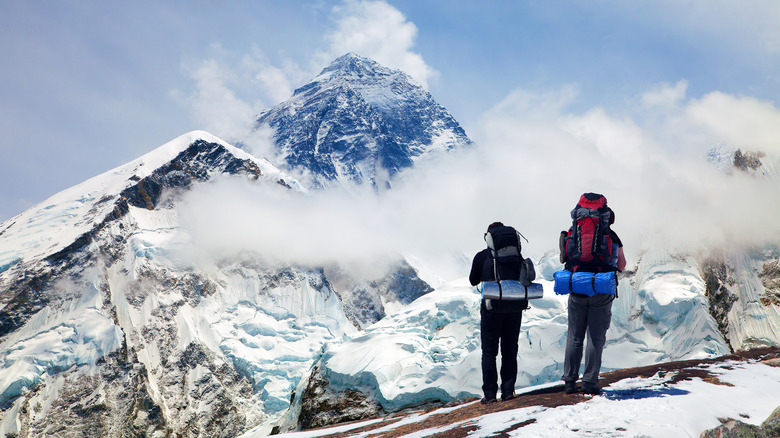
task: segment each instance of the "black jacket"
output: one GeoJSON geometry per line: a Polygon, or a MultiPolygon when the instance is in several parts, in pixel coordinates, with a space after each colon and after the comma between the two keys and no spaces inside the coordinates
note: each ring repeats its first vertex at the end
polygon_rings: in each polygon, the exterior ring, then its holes
{"type": "MultiPolygon", "coordinates": [[[[493,261],[490,250],[486,248],[475,255],[472,264],[471,270],[469,276],[469,280],[472,286],[476,286],[483,281],[495,281],[495,277],[493,267],[493,261]]],[[[490,304],[492,308],[490,311],[496,313],[507,313],[520,312],[528,307],[528,300],[497,300],[493,299],[490,304]]],[[[483,311],[485,309],[485,298],[482,302],[483,311]]]]}

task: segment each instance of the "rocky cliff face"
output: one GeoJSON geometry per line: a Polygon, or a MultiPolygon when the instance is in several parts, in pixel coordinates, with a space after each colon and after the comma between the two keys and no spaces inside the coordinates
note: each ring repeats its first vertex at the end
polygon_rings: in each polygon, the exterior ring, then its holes
{"type": "MultiPolygon", "coordinates": [[[[700,268],[702,276],[705,281],[711,316],[717,321],[718,327],[733,351],[766,346],[777,346],[780,341],[780,285],[778,271],[780,252],[776,244],[769,243],[761,247],[755,247],[747,250],[740,248],[723,248],[711,251],[702,257],[700,268]]],[[[719,153],[710,153],[711,159],[717,155],[720,168],[728,174],[741,173],[757,178],[769,186],[780,187],[776,163],[765,153],[758,151],[725,151],[721,149],[719,153]]]]}
{"type": "Polygon", "coordinates": [[[768,346],[777,346],[780,341],[780,308],[778,301],[777,267],[780,257],[776,248],[766,248],[747,252],[726,251],[701,263],[701,271],[706,283],[706,290],[709,301],[710,312],[731,349],[735,351],[768,346]]]}

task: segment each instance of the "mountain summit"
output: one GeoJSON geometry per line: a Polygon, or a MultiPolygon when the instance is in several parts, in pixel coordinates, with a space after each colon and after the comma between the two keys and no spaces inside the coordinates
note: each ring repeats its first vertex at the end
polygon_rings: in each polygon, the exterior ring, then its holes
{"type": "Polygon", "coordinates": [[[290,99],[260,114],[257,119],[257,129],[272,128],[278,163],[311,175],[311,186],[316,187],[330,187],[335,183],[385,185],[393,175],[413,165],[417,161],[437,152],[469,147],[472,143],[458,123],[449,112],[435,101],[431,95],[402,71],[389,69],[370,59],[349,53],[338,58],[309,83],[297,89],[290,99]]]}

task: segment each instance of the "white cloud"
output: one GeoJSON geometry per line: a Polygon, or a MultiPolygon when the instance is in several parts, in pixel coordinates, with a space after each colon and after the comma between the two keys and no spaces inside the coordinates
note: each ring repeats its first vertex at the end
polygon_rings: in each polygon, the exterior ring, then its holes
{"type": "Polygon", "coordinates": [[[624,116],[619,120],[607,114],[603,108],[595,108],[580,116],[565,117],[563,127],[576,138],[586,143],[594,145],[602,159],[611,163],[619,163],[624,166],[634,169],[639,168],[644,160],[641,153],[643,138],[643,131],[630,119],[624,116]]]}
{"type": "Polygon", "coordinates": [[[192,76],[195,81],[196,89],[189,101],[196,120],[202,128],[216,135],[227,139],[236,138],[247,131],[253,111],[251,105],[238,97],[228,85],[234,72],[224,68],[214,59],[203,61],[193,72],[192,76]]]}
{"type": "Polygon", "coordinates": [[[715,91],[697,100],[692,100],[685,109],[685,114],[692,124],[697,124],[714,136],[730,144],[749,150],[758,150],[780,154],[780,112],[772,103],[749,97],[738,97],[715,91]]]}
{"type": "Polygon", "coordinates": [[[426,64],[421,55],[412,51],[417,33],[417,28],[414,23],[408,22],[403,14],[397,9],[383,1],[364,1],[348,0],[333,9],[336,28],[327,34],[325,38],[330,45],[325,51],[320,53],[318,57],[324,65],[345,53],[352,52],[372,59],[388,67],[403,70],[427,89],[429,81],[439,73],[426,64]]]}
{"type": "Polygon", "coordinates": [[[641,97],[641,101],[645,107],[653,108],[653,107],[665,109],[673,108],[679,105],[686,96],[686,92],[688,87],[688,81],[681,80],[673,85],[664,83],[644,93],[641,97]]]}
{"type": "MultiPolygon", "coordinates": [[[[198,129],[202,129],[231,142],[242,141],[248,149],[259,156],[273,156],[268,133],[255,131],[255,117],[263,110],[269,107],[268,102],[276,103],[287,99],[293,94],[292,83],[311,77],[292,61],[286,59],[280,67],[272,66],[261,51],[256,46],[239,58],[218,46],[212,46],[213,57],[199,62],[190,68],[194,87],[190,95],[181,100],[191,112],[198,129]]],[[[183,92],[173,91],[174,96],[181,96],[183,92]]]]}
{"type": "Polygon", "coordinates": [[[252,131],[243,138],[242,141],[245,150],[256,157],[268,159],[272,164],[277,162],[276,155],[276,149],[273,140],[273,129],[266,127],[260,127],[252,131]]]}
{"type": "MultiPolygon", "coordinates": [[[[570,226],[569,213],[583,192],[593,191],[605,194],[617,215],[616,228],[634,261],[647,242],[663,242],[668,248],[692,251],[719,245],[760,244],[773,239],[780,242],[778,187],[766,180],[738,172],[728,176],[706,162],[704,153],[722,131],[734,138],[769,138],[777,129],[772,124],[747,125],[741,121],[758,111],[766,121],[775,120],[780,111],[768,104],[719,94],[700,100],[680,100],[680,108],[671,108],[660,118],[656,107],[648,124],[644,113],[615,115],[600,107],[578,113],[566,109],[576,95],[570,87],[555,92],[539,94],[516,90],[482,119],[477,148],[428,161],[394,181],[392,191],[327,192],[305,197],[233,180],[211,185],[209,189],[190,193],[185,216],[199,243],[213,251],[248,250],[291,263],[329,264],[338,261],[354,270],[376,274],[385,262],[401,254],[427,255],[428,260],[440,260],[458,253],[469,257],[483,246],[482,234],[489,223],[500,220],[519,229],[531,242],[524,244],[524,255],[538,260],[544,252],[557,249],[557,234],[570,226]],[[720,119],[708,115],[725,104],[741,115],[720,119]],[[661,141],[679,133],[683,139],[673,154],[661,141]],[[702,120],[716,120],[723,125],[702,136],[702,120]]],[[[452,276],[467,275],[467,266],[452,276]]]]}
{"type": "Polygon", "coordinates": [[[323,266],[339,263],[354,273],[362,273],[373,279],[384,271],[386,261],[397,259],[399,244],[393,240],[399,234],[387,231],[395,215],[370,190],[347,194],[340,192],[321,192],[314,196],[306,196],[295,193],[274,184],[257,184],[241,179],[227,177],[189,193],[180,210],[184,226],[192,232],[197,246],[218,258],[222,256],[232,257],[246,250],[261,255],[271,262],[323,266]]]}
{"type": "Polygon", "coordinates": [[[280,102],[286,100],[291,96],[293,91],[289,80],[287,76],[280,68],[274,67],[267,67],[267,68],[259,70],[255,77],[258,79],[265,89],[268,95],[272,98],[274,102],[280,102]]]}
{"type": "MultiPolygon", "coordinates": [[[[637,111],[630,116],[613,114],[602,108],[593,108],[577,114],[566,108],[568,91],[537,94],[517,90],[511,96],[523,102],[511,106],[507,100],[496,106],[483,121],[478,140],[491,170],[484,175],[498,187],[515,187],[512,193],[526,205],[534,206],[534,214],[529,218],[533,229],[548,237],[554,234],[554,228],[566,226],[567,210],[573,207],[579,194],[588,191],[604,192],[617,213],[616,229],[633,245],[644,245],[644,239],[663,240],[671,247],[694,250],[707,246],[733,244],[759,244],[768,240],[780,241],[780,224],[774,219],[780,212],[780,193],[775,182],[737,172],[727,175],[705,162],[706,151],[724,142],[745,149],[773,152],[780,142],[780,109],[766,102],[714,92],[699,100],[684,98],[685,81],[672,86],[663,85],[641,99],[657,104],[637,111]],[[540,104],[538,112],[532,103],[540,104]]],[[[527,220],[529,216],[518,205],[513,216],[527,220]]]]}
{"type": "Polygon", "coordinates": [[[258,94],[262,100],[274,105],[291,97],[296,86],[312,78],[314,73],[303,69],[295,62],[288,58],[283,59],[280,66],[273,65],[257,46],[253,46],[249,53],[245,54],[236,68],[240,73],[241,83],[235,86],[244,88],[248,95],[258,94]]]}

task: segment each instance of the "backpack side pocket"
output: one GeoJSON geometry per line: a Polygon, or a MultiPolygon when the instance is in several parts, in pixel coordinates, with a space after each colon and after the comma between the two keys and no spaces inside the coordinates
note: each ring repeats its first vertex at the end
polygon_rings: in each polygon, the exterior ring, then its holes
{"type": "Polygon", "coordinates": [[[559,249],[560,253],[559,258],[561,264],[565,264],[568,260],[567,253],[567,242],[570,238],[569,236],[569,232],[565,231],[561,231],[559,239],[559,249]]]}
{"type": "Polygon", "coordinates": [[[521,267],[520,280],[525,287],[529,287],[534,279],[536,278],[534,265],[530,257],[523,260],[521,267]]]}

